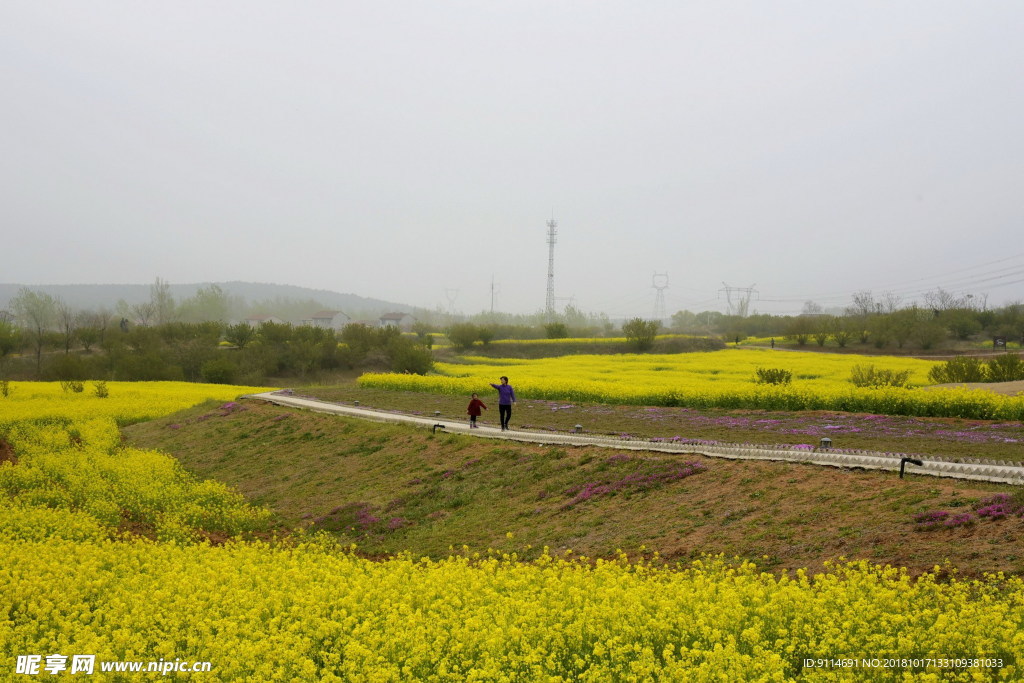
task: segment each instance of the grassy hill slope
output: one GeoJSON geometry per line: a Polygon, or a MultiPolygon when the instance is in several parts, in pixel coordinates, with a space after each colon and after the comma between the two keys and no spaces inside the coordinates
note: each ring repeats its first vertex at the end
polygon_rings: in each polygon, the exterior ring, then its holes
{"type": "Polygon", "coordinates": [[[1024,570],[1019,544],[1024,527],[1022,518],[982,519],[969,526],[916,530],[914,514],[938,509],[963,511],[1010,487],[923,477],[900,479],[893,474],[764,462],[738,462],[695,456],[671,456],[590,448],[554,449],[374,423],[247,402],[244,410],[201,420],[209,406],[124,429],[129,443],[170,453],[197,475],[233,485],[254,502],[274,509],[284,526],[326,529],[372,556],[408,550],[416,555],[445,556],[464,545],[475,551],[493,548],[533,558],[547,545],[555,552],[609,557],[619,548],[634,556],[658,551],[663,557],[683,560],[709,553],[750,558],[766,569],[820,568],[825,561],[842,556],[904,566],[918,572],[946,562],[966,573],[1024,570]]]}

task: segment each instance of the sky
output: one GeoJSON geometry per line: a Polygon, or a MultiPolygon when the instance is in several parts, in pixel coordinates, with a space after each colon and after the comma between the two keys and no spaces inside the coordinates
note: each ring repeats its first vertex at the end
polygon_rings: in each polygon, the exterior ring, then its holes
{"type": "Polygon", "coordinates": [[[1024,3],[1014,0],[803,1],[466,1],[143,2],[7,0],[0,5],[0,282],[24,284],[128,284],[251,281],[307,286],[466,314],[492,310],[528,314],[545,309],[549,267],[548,220],[558,221],[553,265],[556,305],[615,317],[655,315],[660,290],[666,312],[722,310],[749,288],[751,312],[798,313],[809,299],[827,308],[849,304],[854,291],[892,292],[908,303],[937,288],[999,305],[1024,298],[1024,3]]]}

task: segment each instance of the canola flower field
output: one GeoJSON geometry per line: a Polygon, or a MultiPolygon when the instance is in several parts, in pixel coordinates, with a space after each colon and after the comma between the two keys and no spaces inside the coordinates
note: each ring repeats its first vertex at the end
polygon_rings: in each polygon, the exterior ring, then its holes
{"type": "MultiPolygon", "coordinates": [[[[840,561],[819,575],[762,573],[754,564],[712,557],[683,567],[618,558],[592,561],[547,555],[521,563],[512,551],[474,553],[465,548],[440,562],[406,555],[373,562],[325,537],[293,536],[275,540],[246,540],[245,533],[268,529],[268,511],[252,506],[227,487],[188,476],[171,457],[122,445],[116,420],[131,419],[117,403],[93,397],[91,410],[80,411],[82,398],[30,384],[0,401],[0,434],[13,448],[18,461],[0,464],[0,679],[33,679],[15,674],[18,656],[95,655],[98,661],[205,661],[213,668],[194,677],[206,681],[412,681],[889,680],[1021,680],[1020,657],[1024,649],[1024,580],[998,574],[971,581],[937,573],[914,578],[899,568],[840,561]],[[48,402],[47,419],[37,420],[17,406],[20,401],[48,402]],[[235,538],[211,543],[210,531],[235,538]]],[[[211,398],[206,385],[162,384],[136,387],[168,411],[195,387],[192,406],[211,398]]],[[[222,404],[197,419],[227,419],[245,406],[234,401],[238,387],[220,387],[222,404]]],[[[96,673],[95,680],[138,680],[146,676],[96,673]]]]}
{"type": "Polygon", "coordinates": [[[785,410],[824,410],[897,415],[1024,420],[1024,397],[1009,397],[982,390],[959,388],[921,390],[929,383],[928,372],[937,362],[901,357],[866,356],[746,349],[664,355],[650,354],[586,355],[534,360],[465,357],[462,363],[436,363],[436,374],[426,376],[390,373],[366,373],[358,379],[360,385],[377,388],[467,395],[489,391],[488,384],[507,374],[519,398],[583,402],[707,408],[785,410]],[[908,387],[858,388],[848,381],[855,365],[872,365],[878,370],[911,371],[908,387]],[[754,379],[757,368],[781,368],[792,372],[791,384],[757,384],[754,379]]]}

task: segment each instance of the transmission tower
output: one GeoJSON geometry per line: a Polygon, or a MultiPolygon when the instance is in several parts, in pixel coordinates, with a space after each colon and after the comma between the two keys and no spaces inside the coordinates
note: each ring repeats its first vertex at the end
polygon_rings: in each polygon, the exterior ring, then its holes
{"type": "Polygon", "coordinates": [[[723,282],[724,287],[718,292],[725,292],[728,305],[728,314],[743,317],[747,317],[751,295],[759,293],[754,289],[754,285],[745,288],[741,287],[731,287],[727,283],[723,282]]]}
{"type": "Polygon", "coordinates": [[[546,305],[545,309],[548,319],[553,319],[555,315],[554,265],[554,249],[557,239],[557,223],[553,218],[547,222],[548,233],[547,234],[547,240],[549,247],[549,259],[547,281],[546,305]]]}
{"type": "Polygon", "coordinates": [[[656,289],[656,294],[654,308],[654,320],[662,321],[666,318],[665,301],[665,296],[664,292],[669,286],[668,274],[655,272],[652,277],[652,288],[656,289]]]}
{"type": "Polygon", "coordinates": [[[500,293],[500,286],[495,284],[493,273],[490,288],[490,297],[491,301],[490,306],[490,311],[493,315],[494,311],[494,306],[496,294],[500,293]]]}
{"type": "Polygon", "coordinates": [[[455,302],[459,293],[459,289],[449,289],[445,288],[445,295],[448,301],[449,305],[449,315],[453,315],[455,302]]]}

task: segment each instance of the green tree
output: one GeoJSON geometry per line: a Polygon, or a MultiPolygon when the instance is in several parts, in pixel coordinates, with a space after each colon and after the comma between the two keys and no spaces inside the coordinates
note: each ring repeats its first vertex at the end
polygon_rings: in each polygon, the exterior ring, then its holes
{"type": "Polygon", "coordinates": [[[657,320],[646,321],[638,317],[630,320],[623,324],[622,329],[628,345],[639,351],[646,351],[652,347],[660,325],[657,320]]]}
{"type": "Polygon", "coordinates": [[[241,310],[242,302],[236,298],[231,298],[218,284],[212,284],[208,287],[200,287],[193,296],[182,301],[177,308],[179,319],[190,322],[217,321],[226,324],[232,317],[232,310],[241,310]]]}
{"type": "Polygon", "coordinates": [[[0,320],[0,372],[8,355],[19,348],[21,344],[21,334],[18,328],[12,323],[6,320],[0,320]]]}
{"type": "Polygon", "coordinates": [[[42,351],[46,343],[47,335],[52,329],[56,320],[57,312],[57,300],[52,296],[44,292],[38,292],[22,287],[10,303],[17,319],[34,351],[36,362],[36,376],[38,377],[41,371],[42,351]]]}
{"type": "Polygon", "coordinates": [[[225,331],[225,340],[237,347],[239,349],[243,349],[257,337],[257,330],[252,326],[246,322],[241,322],[233,325],[229,325],[225,331]]]}
{"type": "Polygon", "coordinates": [[[830,326],[831,336],[836,343],[841,348],[845,348],[853,336],[852,320],[845,317],[836,316],[831,319],[830,326]]]}
{"type": "Polygon", "coordinates": [[[97,312],[93,311],[81,311],[76,316],[76,336],[85,351],[90,352],[93,346],[102,343],[111,319],[110,313],[101,310],[97,312]]]}
{"type": "Polygon", "coordinates": [[[551,339],[563,339],[568,337],[568,328],[564,322],[557,321],[546,323],[544,327],[546,338],[551,339]]]}
{"type": "Polygon", "coordinates": [[[479,338],[479,330],[476,325],[469,323],[457,323],[450,326],[446,333],[448,338],[456,349],[463,350],[470,348],[479,338]]]}
{"type": "Polygon", "coordinates": [[[399,373],[426,374],[433,369],[433,357],[430,350],[406,337],[395,337],[389,341],[388,351],[391,362],[391,371],[399,373]]]}
{"type": "Polygon", "coordinates": [[[814,327],[812,320],[809,316],[802,315],[791,318],[785,329],[785,337],[790,340],[794,341],[800,346],[805,346],[811,337],[814,327]]]}
{"type": "Polygon", "coordinates": [[[154,283],[150,288],[150,302],[153,313],[153,324],[160,325],[172,322],[176,319],[176,307],[174,299],[170,291],[170,286],[168,282],[157,277],[154,283]]]}

